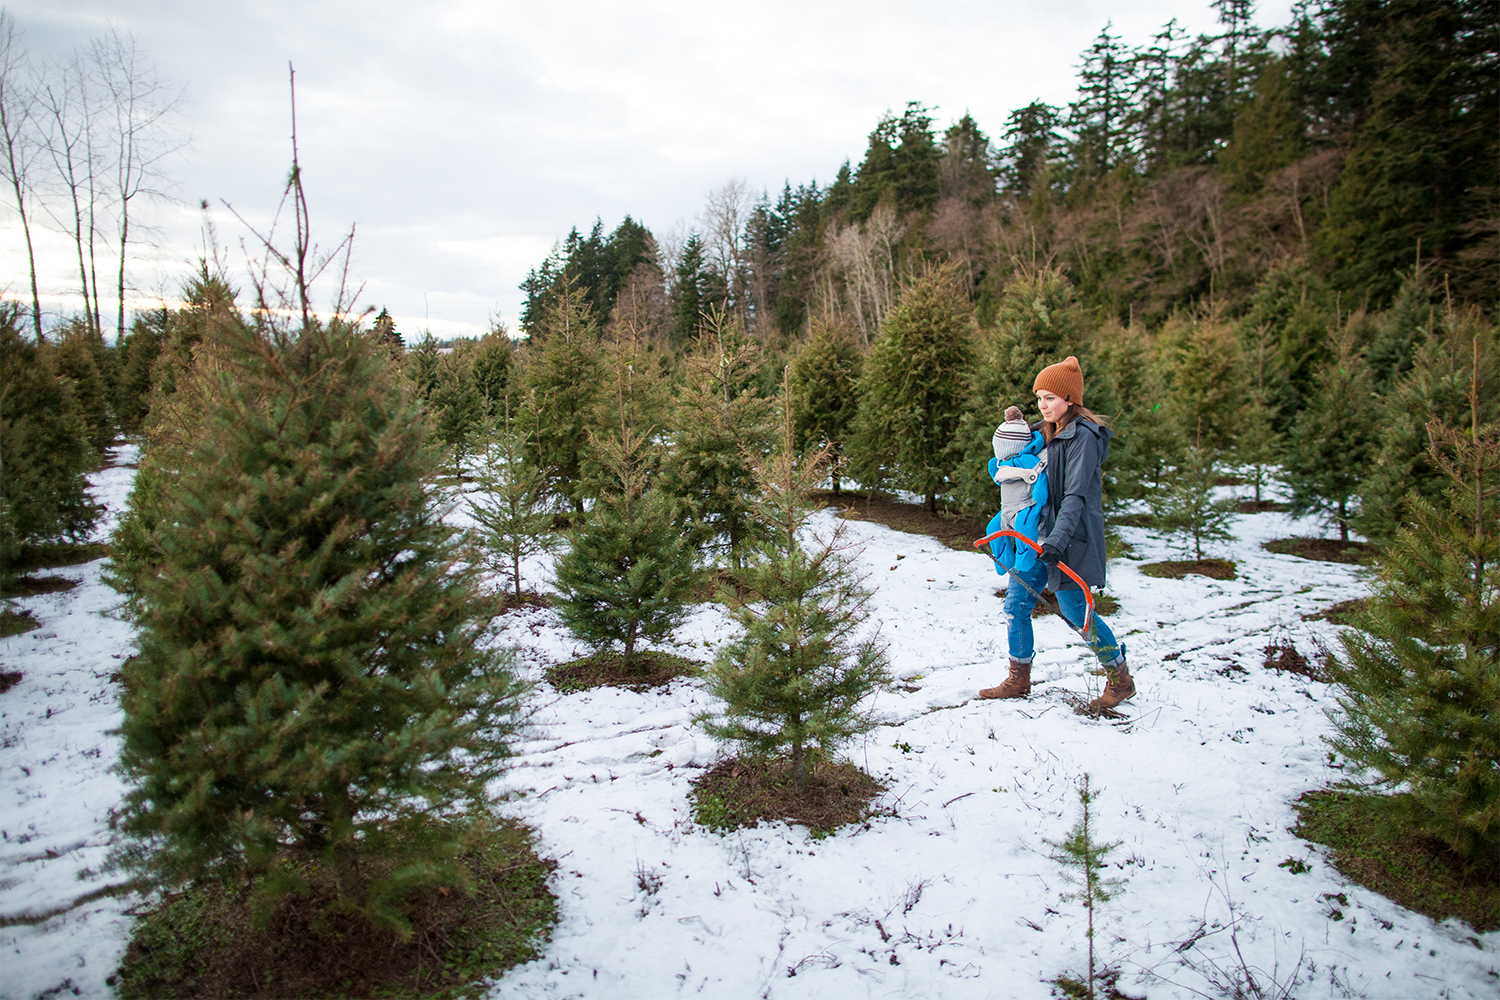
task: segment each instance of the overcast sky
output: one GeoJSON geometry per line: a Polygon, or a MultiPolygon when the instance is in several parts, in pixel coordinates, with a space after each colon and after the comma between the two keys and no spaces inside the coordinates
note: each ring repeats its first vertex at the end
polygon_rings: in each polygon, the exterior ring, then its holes
{"type": "MultiPolygon", "coordinates": [[[[482,332],[496,315],[514,330],[522,298],[517,284],[574,225],[586,231],[598,216],[609,231],[628,213],[660,235],[694,226],[709,191],[736,177],[775,195],[784,181],[828,183],[846,158],[856,167],[879,116],[914,99],[931,106],[939,129],[969,112],[993,140],[1011,111],[1036,99],[1063,106],[1073,98],[1079,56],[1109,21],[1128,47],[1142,44],[1171,17],[1193,33],[1214,30],[1214,11],[1193,0],[949,0],[945,3],[785,0],[758,3],[648,2],[144,2],[24,1],[7,5],[33,58],[59,58],[112,25],[134,37],[162,77],[184,90],[182,126],[191,143],[167,165],[175,201],[149,207],[158,245],[131,263],[130,278],[143,302],[174,293],[199,252],[203,198],[211,203],[220,238],[240,261],[244,227],[222,207],[226,201],[254,224],[270,220],[290,163],[287,63],[296,64],[300,158],[316,234],[329,242],[354,223],[358,233],[352,271],[367,305],[389,308],[408,337],[428,326],[439,337],[482,332]]],[[[77,310],[66,242],[44,237],[44,310],[77,310]]],[[[18,219],[9,206],[0,238],[0,291],[29,299],[18,219]]],[[[1287,22],[1289,2],[1263,2],[1255,18],[1264,27],[1287,22]]]]}

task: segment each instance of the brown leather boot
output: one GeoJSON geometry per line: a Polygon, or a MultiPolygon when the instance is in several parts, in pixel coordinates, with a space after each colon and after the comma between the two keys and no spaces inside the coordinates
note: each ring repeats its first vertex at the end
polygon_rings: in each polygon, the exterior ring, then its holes
{"type": "Polygon", "coordinates": [[[1104,693],[1089,703],[1089,711],[1096,713],[1106,709],[1112,709],[1135,694],[1136,689],[1126,663],[1122,661],[1118,667],[1107,670],[1108,681],[1104,693]]]}
{"type": "Polygon", "coordinates": [[[1011,658],[1009,665],[1009,674],[1006,680],[998,686],[982,689],[979,693],[980,699],[1002,699],[1027,697],[1031,688],[1031,664],[1019,662],[1011,658]]]}

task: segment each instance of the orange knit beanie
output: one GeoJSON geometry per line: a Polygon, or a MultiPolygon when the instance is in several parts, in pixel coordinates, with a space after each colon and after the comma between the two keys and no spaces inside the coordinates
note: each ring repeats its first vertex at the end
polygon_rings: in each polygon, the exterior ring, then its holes
{"type": "Polygon", "coordinates": [[[1063,361],[1044,368],[1036,377],[1033,388],[1034,392],[1047,391],[1072,404],[1081,404],[1083,392],[1083,377],[1077,357],[1069,356],[1063,361]]]}

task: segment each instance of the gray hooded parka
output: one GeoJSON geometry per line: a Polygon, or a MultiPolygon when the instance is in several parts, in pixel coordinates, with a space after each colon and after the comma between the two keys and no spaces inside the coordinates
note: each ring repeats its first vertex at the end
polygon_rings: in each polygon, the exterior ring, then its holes
{"type": "MultiPolygon", "coordinates": [[[[1064,553],[1061,559],[1094,590],[1105,584],[1105,540],[1102,504],[1102,464],[1107,456],[1112,431],[1080,416],[1069,423],[1047,444],[1049,500],[1042,519],[1040,541],[1053,545],[1064,553]]],[[[1077,589],[1077,585],[1054,566],[1049,573],[1048,587],[1055,593],[1060,588],[1077,589]]]]}

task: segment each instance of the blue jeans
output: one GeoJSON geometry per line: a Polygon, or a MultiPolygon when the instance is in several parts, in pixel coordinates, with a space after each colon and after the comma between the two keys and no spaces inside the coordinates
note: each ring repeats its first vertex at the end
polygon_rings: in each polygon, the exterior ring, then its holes
{"type": "MultiPolygon", "coordinates": [[[[1019,581],[1023,581],[1039,594],[1047,583],[1048,567],[1039,562],[1029,570],[1011,573],[1012,579],[1007,587],[1004,606],[1008,619],[1008,641],[1010,658],[1029,664],[1034,656],[1034,638],[1031,613],[1038,599],[1019,581]]],[[[1109,626],[1096,615],[1092,616],[1086,636],[1089,646],[1104,667],[1116,667],[1125,661],[1125,649],[1117,641],[1109,626]]],[[[1076,627],[1082,627],[1087,603],[1081,589],[1060,589],[1055,595],[1062,613],[1076,627]]]]}

